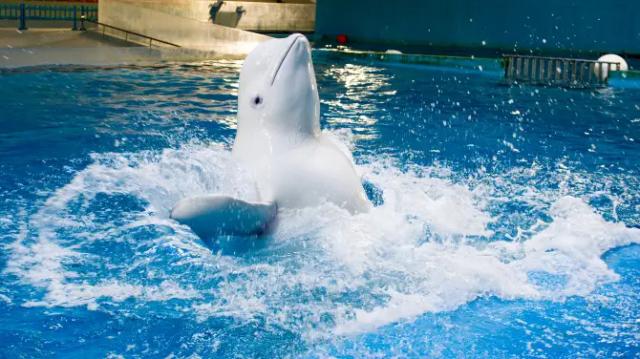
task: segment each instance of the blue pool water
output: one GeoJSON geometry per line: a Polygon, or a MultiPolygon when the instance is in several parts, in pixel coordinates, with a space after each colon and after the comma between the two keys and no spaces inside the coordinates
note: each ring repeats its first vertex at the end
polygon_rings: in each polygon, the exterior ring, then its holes
{"type": "Polygon", "coordinates": [[[167,217],[172,204],[189,194],[220,192],[249,197],[252,182],[233,166],[229,151],[234,135],[239,62],[222,62],[140,68],[39,70],[1,73],[0,79],[0,357],[252,357],[548,357],[640,357],[640,148],[640,89],[636,86],[589,91],[500,85],[498,72],[362,62],[346,58],[334,60],[316,52],[316,67],[322,104],[322,128],[350,147],[371,197],[379,204],[370,213],[353,216],[329,205],[281,214],[281,225],[271,237],[257,239],[221,238],[205,243],[167,217]]]}

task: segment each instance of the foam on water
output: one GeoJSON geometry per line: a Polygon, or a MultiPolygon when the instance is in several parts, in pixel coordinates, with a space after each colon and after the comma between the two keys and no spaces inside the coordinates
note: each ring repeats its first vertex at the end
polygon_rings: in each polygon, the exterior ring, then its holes
{"type": "Polygon", "coordinates": [[[365,332],[399,320],[410,319],[424,313],[451,310],[485,295],[509,299],[537,299],[562,300],[571,295],[586,295],[602,284],[618,278],[600,258],[609,248],[640,242],[640,230],[607,221],[582,199],[555,192],[548,193],[516,183],[504,183],[510,175],[465,181],[453,180],[441,166],[401,166],[391,157],[377,156],[363,158],[357,170],[382,193],[383,203],[366,214],[352,215],[329,204],[314,208],[282,211],[277,231],[269,238],[224,238],[218,243],[205,244],[183,227],[167,218],[173,204],[184,196],[205,193],[226,193],[245,198],[256,197],[250,176],[234,165],[227,145],[190,143],[179,148],[145,152],[93,154],[93,163],[76,174],[70,183],[51,194],[35,215],[23,214],[20,235],[11,245],[6,271],[17,276],[22,283],[39,289],[22,306],[85,306],[94,310],[131,299],[141,302],[182,300],[175,310],[182,316],[186,311],[199,321],[214,317],[229,317],[241,320],[253,319],[299,334],[310,341],[330,335],[365,332]],[[531,226],[519,229],[518,236],[509,240],[496,235],[491,228],[505,219],[491,211],[491,205],[504,200],[517,186],[519,199],[544,212],[547,217],[530,219],[531,226]],[[248,241],[255,245],[240,249],[248,241]]]}

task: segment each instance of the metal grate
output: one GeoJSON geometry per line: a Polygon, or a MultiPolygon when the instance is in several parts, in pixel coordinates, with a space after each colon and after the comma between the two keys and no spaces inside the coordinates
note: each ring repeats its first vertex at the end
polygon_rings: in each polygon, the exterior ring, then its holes
{"type": "Polygon", "coordinates": [[[515,55],[503,55],[503,61],[505,72],[505,80],[509,83],[523,83],[545,85],[552,85],[572,87],[603,87],[607,85],[608,71],[615,71],[620,69],[620,63],[616,62],[611,62],[581,59],[515,55]]]}

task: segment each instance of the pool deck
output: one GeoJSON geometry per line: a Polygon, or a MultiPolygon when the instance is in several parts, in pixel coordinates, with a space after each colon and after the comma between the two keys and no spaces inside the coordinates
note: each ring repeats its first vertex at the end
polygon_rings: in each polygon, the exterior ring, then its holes
{"type": "Polygon", "coordinates": [[[59,25],[55,24],[51,27],[40,27],[34,26],[25,31],[18,31],[12,23],[10,27],[5,23],[0,25],[0,69],[63,65],[100,66],[131,65],[145,65],[171,61],[200,61],[204,59],[221,58],[220,54],[210,51],[195,50],[182,48],[148,47],[125,41],[115,37],[104,36],[94,31],[70,31],[68,23],[59,25]]]}
{"type": "Polygon", "coordinates": [[[342,57],[359,58],[365,60],[393,63],[424,65],[450,67],[462,69],[485,71],[503,71],[500,58],[491,58],[467,56],[434,55],[426,54],[408,54],[397,52],[365,51],[346,48],[321,48],[317,50],[324,56],[329,57],[342,57]]]}
{"type": "Polygon", "coordinates": [[[3,49],[34,48],[85,48],[108,47],[134,47],[133,44],[115,38],[105,37],[90,31],[71,31],[70,29],[57,27],[53,28],[34,28],[24,31],[20,31],[14,28],[0,28],[0,44],[3,49]]]}
{"type": "Polygon", "coordinates": [[[103,65],[127,62],[143,59],[132,57],[138,47],[114,38],[103,37],[93,32],[73,31],[63,28],[55,27],[53,28],[34,28],[24,31],[20,31],[14,28],[0,28],[0,68],[10,68],[49,65],[103,65]]]}

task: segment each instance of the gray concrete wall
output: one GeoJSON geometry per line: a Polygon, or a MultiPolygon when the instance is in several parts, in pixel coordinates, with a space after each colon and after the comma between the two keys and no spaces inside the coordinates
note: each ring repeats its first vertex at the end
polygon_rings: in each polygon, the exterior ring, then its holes
{"type": "MultiPolygon", "coordinates": [[[[174,0],[170,1],[100,0],[99,5],[99,21],[103,23],[118,27],[177,44],[184,48],[201,50],[219,54],[225,57],[244,57],[260,42],[266,40],[267,36],[262,35],[175,15],[171,10],[179,2],[174,0]],[[152,4],[155,6],[146,6],[152,4]]],[[[113,36],[122,36],[116,31],[112,31],[113,36]]]]}
{"type": "MultiPolygon", "coordinates": [[[[315,29],[316,5],[313,3],[284,3],[278,4],[261,2],[239,1],[225,1],[216,18],[215,23],[227,26],[235,27],[247,30],[265,32],[313,32],[315,29]],[[239,18],[236,12],[237,6],[242,6],[245,11],[239,18]]],[[[200,3],[209,3],[206,1],[197,1],[200,3]]]]}
{"type": "MultiPolygon", "coordinates": [[[[299,2],[290,2],[280,3],[260,1],[236,1],[226,0],[217,14],[215,24],[251,31],[264,32],[312,32],[315,28],[315,18],[316,4],[302,0],[296,0],[299,2]],[[240,16],[235,12],[239,5],[246,11],[240,16]]],[[[212,0],[140,0],[135,3],[143,7],[203,22],[210,22],[210,5],[216,2],[212,0]]]]}
{"type": "Polygon", "coordinates": [[[332,38],[337,34],[346,33],[353,41],[387,44],[391,46],[447,47],[473,49],[493,49],[510,52],[532,50],[542,52],[565,50],[573,52],[627,52],[640,54],[640,1],[636,0],[483,0],[426,0],[422,1],[402,0],[391,2],[384,0],[319,0],[317,10],[316,34],[332,38]]]}

